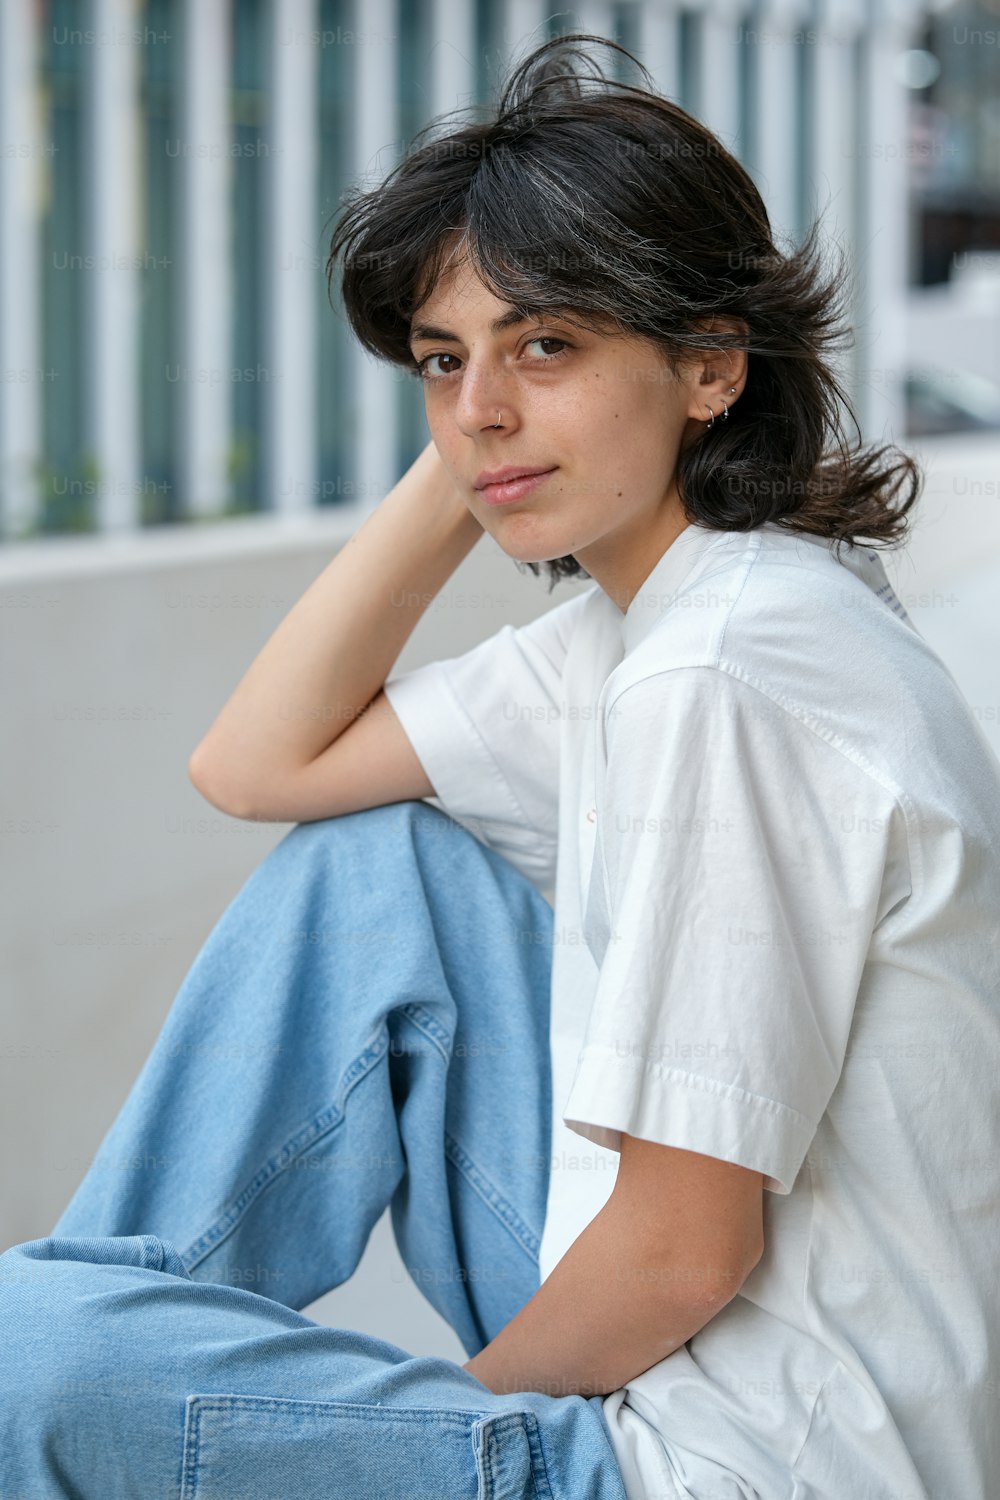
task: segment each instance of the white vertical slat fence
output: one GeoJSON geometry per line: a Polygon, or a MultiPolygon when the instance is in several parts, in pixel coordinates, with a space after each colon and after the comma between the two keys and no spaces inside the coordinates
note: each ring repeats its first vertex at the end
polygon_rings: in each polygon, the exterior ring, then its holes
{"type": "Polygon", "coordinates": [[[91,168],[84,199],[87,217],[84,269],[69,273],[84,276],[87,379],[84,384],[85,438],[96,465],[96,502],[98,529],[106,533],[134,530],[141,522],[141,472],[139,290],[141,251],[140,216],[139,48],[120,40],[135,29],[135,10],[128,0],[92,0],[95,41],[89,46],[86,103],[87,157],[91,168]]]}
{"type": "Polygon", "coordinates": [[[269,291],[266,305],[264,491],[268,507],[288,513],[313,507],[316,477],[316,356],[314,244],[316,209],[318,45],[314,38],[319,21],[317,0],[268,0],[271,118],[267,144],[267,238],[265,281],[269,291]]]}
{"type": "Polygon", "coordinates": [[[637,54],[648,70],[661,93],[671,99],[677,99],[680,89],[680,77],[678,40],[680,7],[670,0],[666,3],[658,4],[645,3],[638,6],[638,33],[637,54]]]}
{"type": "Polygon", "coordinates": [[[742,22],[742,7],[738,0],[716,0],[712,6],[703,8],[699,17],[700,35],[698,89],[698,117],[715,133],[730,152],[739,156],[740,83],[739,68],[741,43],[739,33],[742,22]]]}
{"type": "Polygon", "coordinates": [[[52,376],[42,369],[39,294],[40,238],[38,231],[38,205],[48,177],[48,165],[35,97],[36,35],[28,5],[0,5],[0,154],[0,420],[0,520],[4,533],[15,536],[30,526],[36,508],[33,467],[42,447],[42,381],[52,376]]]}
{"type": "MultiPolygon", "coordinates": [[[[681,18],[695,19],[696,110],[738,156],[749,149],[738,137],[744,56],[755,83],[754,160],[746,162],[763,192],[776,233],[794,238],[803,223],[829,203],[827,231],[844,242],[858,270],[857,343],[845,370],[867,437],[902,428],[903,309],[906,286],[905,94],[892,66],[921,23],[922,7],[899,0],[765,0],[756,8],[733,0],[634,0],[630,17],[638,54],[665,95],[681,97],[681,18]],[[796,114],[797,47],[813,46],[812,88],[796,114]],[[799,136],[808,124],[807,202],[795,171],[799,136]],[[747,48],[745,28],[760,32],[747,48]]],[[[309,511],[317,493],[317,379],[316,304],[319,0],[264,0],[268,27],[265,286],[262,412],[265,510],[309,511]]],[[[141,241],[140,43],[91,47],[85,77],[88,174],[83,194],[87,215],[84,377],[86,439],[99,475],[97,525],[105,533],[141,526],[140,321],[138,252],[141,241]]],[[[179,161],[180,361],[188,370],[228,371],[231,361],[232,240],[229,153],[198,150],[199,143],[227,142],[234,0],[176,0],[182,43],[180,129],[190,148],[179,161]]],[[[356,0],[344,12],[357,35],[349,51],[356,108],[351,123],[351,171],[372,186],[395,164],[400,151],[400,64],[420,70],[429,116],[473,103],[476,88],[477,8],[470,0],[429,0],[427,56],[399,58],[403,0],[356,0]]],[[[5,370],[40,369],[39,221],[43,167],[9,154],[0,162],[0,359],[5,370]]],[[[395,373],[352,345],[345,388],[327,419],[346,423],[356,501],[343,505],[344,522],[357,525],[398,478],[401,384],[395,373]]],[[[179,388],[181,512],[194,517],[217,513],[226,503],[231,391],[228,380],[187,379],[179,388]]],[[[0,493],[5,537],[19,535],[40,507],[32,470],[43,455],[41,382],[6,379],[0,400],[0,493]]],[[[32,79],[39,65],[39,9],[0,5],[0,117],[5,142],[34,139],[32,79]]],[[[505,0],[492,15],[495,68],[522,57],[547,37],[551,9],[543,0],[505,0]]],[[[94,29],[121,37],[137,29],[133,0],[91,0],[94,29]]],[[[572,29],[613,35],[620,10],[606,0],[583,0],[567,17],[572,29]]]]}
{"type": "Polygon", "coordinates": [[[177,466],[187,514],[194,516],[220,514],[227,500],[231,418],[227,372],[231,363],[231,219],[230,206],[231,162],[227,149],[229,133],[230,0],[183,0],[180,20],[183,51],[180,105],[180,140],[186,150],[181,184],[179,221],[180,319],[180,364],[190,377],[179,382],[181,449],[177,466]]]}
{"type": "Polygon", "coordinates": [[[809,25],[812,10],[807,0],[764,0],[748,29],[757,31],[757,39],[751,50],[752,65],[756,70],[758,110],[757,159],[753,166],[753,175],[767,207],[773,233],[780,248],[795,234],[797,215],[795,172],[795,154],[798,123],[794,111],[796,92],[796,31],[809,25]]]}
{"type": "Polygon", "coordinates": [[[861,81],[867,130],[854,163],[861,192],[861,221],[854,249],[862,274],[857,315],[864,342],[857,361],[859,419],[869,441],[889,440],[902,429],[908,217],[906,97],[896,73],[897,59],[906,48],[916,45],[915,34],[919,19],[908,0],[873,0],[862,38],[865,59],[861,81]]]}
{"type": "MultiPolygon", "coordinates": [[[[393,0],[355,0],[354,26],[370,38],[356,48],[356,116],[354,124],[355,172],[371,187],[392,168],[399,156],[399,105],[396,86],[397,7],[393,0]]],[[[395,456],[399,417],[397,401],[398,385],[394,371],[352,342],[351,360],[354,470],[358,519],[372,511],[396,481],[395,456]]]]}
{"type": "MultiPolygon", "coordinates": [[[[867,9],[866,0],[820,0],[815,23],[818,35],[814,84],[812,150],[807,172],[812,194],[807,210],[812,217],[822,212],[827,243],[851,250],[857,244],[856,178],[861,124],[856,106],[858,83],[855,62],[856,41],[864,29],[867,9]]],[[[859,367],[858,343],[837,353],[832,361],[845,388],[854,391],[859,367]]]]}

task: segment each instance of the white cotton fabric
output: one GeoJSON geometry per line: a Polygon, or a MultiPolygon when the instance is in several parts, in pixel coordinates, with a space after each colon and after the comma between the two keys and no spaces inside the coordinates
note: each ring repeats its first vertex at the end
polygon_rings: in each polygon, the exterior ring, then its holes
{"type": "Polygon", "coordinates": [[[952,677],[906,616],[873,549],[845,549],[768,524],[745,534],[688,526],[660,558],[623,615],[595,582],[520,629],[509,625],[465,654],[404,672],[385,688],[444,809],[521,870],[554,904],[551,1046],[553,1074],[552,1168],[540,1268],[543,1280],[612,1193],[622,1132],[741,1164],[764,1174],[765,1255],[735,1297],[685,1345],[603,1401],[629,1500],[995,1500],[1000,1473],[996,1386],[1000,1349],[1000,767],[952,677]]]}

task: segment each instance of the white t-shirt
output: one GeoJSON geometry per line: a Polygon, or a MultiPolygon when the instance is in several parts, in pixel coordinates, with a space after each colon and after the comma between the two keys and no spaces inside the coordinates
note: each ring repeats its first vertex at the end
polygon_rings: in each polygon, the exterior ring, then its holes
{"type": "Polygon", "coordinates": [[[553,1131],[550,1187],[540,1260],[543,1280],[611,1195],[621,1132],[735,1162],[764,1173],[764,1255],[736,1296],[682,1347],[603,1401],[629,1500],[995,1500],[1000,1491],[1000,1082],[1000,767],[951,675],[907,617],[873,549],[846,549],[769,524],[744,534],[688,526],[662,556],[623,615],[595,582],[525,627],[505,627],[466,654],[400,674],[385,689],[446,811],[508,859],[554,903],[552,1002],[553,1131]]]}

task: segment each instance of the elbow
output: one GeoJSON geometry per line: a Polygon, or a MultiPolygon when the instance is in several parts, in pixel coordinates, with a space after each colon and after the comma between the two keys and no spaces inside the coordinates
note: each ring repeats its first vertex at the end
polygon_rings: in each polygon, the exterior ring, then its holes
{"type": "Polygon", "coordinates": [[[762,1234],[746,1247],[742,1255],[727,1262],[722,1270],[719,1287],[721,1304],[724,1305],[737,1295],[762,1258],[764,1250],[764,1242],[762,1234]]]}
{"type": "Polygon", "coordinates": [[[756,1225],[752,1242],[743,1262],[742,1273],[737,1291],[739,1290],[763,1258],[765,1248],[765,1241],[763,1223],[761,1219],[756,1225]]]}
{"type": "Polygon", "coordinates": [[[741,1259],[729,1265],[721,1277],[719,1288],[718,1305],[714,1310],[719,1311],[739,1293],[762,1258],[765,1246],[762,1235],[741,1259]]]}
{"type": "Polygon", "coordinates": [[[260,816],[256,807],[249,798],[239,792],[232,784],[231,779],[221,778],[204,753],[203,744],[199,744],[190,757],[187,766],[188,779],[201,796],[212,806],[226,815],[245,820],[256,820],[260,816]]]}
{"type": "Polygon", "coordinates": [[[728,1258],[709,1264],[687,1264],[682,1273],[682,1284],[687,1287],[690,1311],[704,1323],[709,1321],[738,1296],[763,1255],[764,1245],[762,1240],[739,1258],[728,1258]]]}

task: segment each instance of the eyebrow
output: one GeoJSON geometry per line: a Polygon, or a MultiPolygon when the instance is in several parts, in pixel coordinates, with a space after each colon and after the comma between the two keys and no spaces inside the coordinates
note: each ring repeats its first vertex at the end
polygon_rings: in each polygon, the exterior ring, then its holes
{"type": "MultiPolygon", "coordinates": [[[[411,328],[408,342],[412,345],[419,340],[431,340],[449,342],[461,342],[456,334],[439,326],[420,322],[411,328]]],[[[499,334],[530,320],[521,309],[512,306],[507,312],[491,322],[490,331],[494,334],[499,334]]]]}

